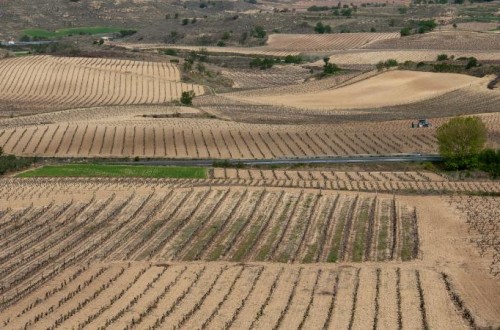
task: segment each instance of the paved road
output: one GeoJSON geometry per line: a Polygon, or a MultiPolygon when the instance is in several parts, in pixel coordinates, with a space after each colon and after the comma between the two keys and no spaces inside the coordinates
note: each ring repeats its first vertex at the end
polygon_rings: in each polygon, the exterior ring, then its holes
{"type": "MultiPolygon", "coordinates": [[[[393,155],[379,156],[361,155],[357,156],[333,157],[302,158],[262,159],[258,160],[254,159],[244,160],[223,160],[232,165],[242,164],[245,165],[283,165],[306,164],[339,164],[362,163],[393,163],[412,162],[441,161],[442,159],[439,155],[431,154],[397,154],[393,155]]],[[[213,160],[210,159],[206,160],[144,160],[124,162],[113,162],[113,164],[141,165],[160,166],[212,166],[216,162],[221,162],[221,160],[213,160]]]]}

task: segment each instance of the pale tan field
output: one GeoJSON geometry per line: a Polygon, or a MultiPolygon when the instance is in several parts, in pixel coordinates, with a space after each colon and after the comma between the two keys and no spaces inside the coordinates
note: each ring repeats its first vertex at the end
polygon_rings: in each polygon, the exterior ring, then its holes
{"type": "MultiPolygon", "coordinates": [[[[424,129],[411,129],[411,120],[359,123],[312,125],[281,125],[247,124],[224,120],[206,118],[206,114],[196,109],[179,107],[162,107],[129,106],[79,109],[0,120],[0,146],[8,153],[29,156],[70,157],[131,157],[241,159],[258,159],[292,157],[337,156],[368,154],[384,155],[398,153],[437,153],[435,128],[446,122],[446,118],[432,119],[433,128],[424,129]]],[[[495,147],[500,144],[499,116],[495,114],[484,114],[480,116],[484,121],[489,132],[488,146],[495,147]]]]}
{"type": "Polygon", "coordinates": [[[399,33],[345,33],[341,34],[331,34],[313,35],[307,34],[303,35],[297,34],[270,34],[266,46],[254,47],[216,47],[210,46],[206,47],[194,46],[188,46],[172,44],[168,45],[162,44],[146,44],[115,42],[109,42],[110,45],[129,49],[140,49],[144,50],[153,49],[165,49],[192,50],[197,51],[203,48],[209,53],[228,54],[265,55],[279,56],[296,55],[303,53],[328,52],[337,50],[361,48],[377,41],[396,38],[399,38],[399,33]]]}
{"type": "Polygon", "coordinates": [[[264,185],[274,187],[292,187],[329,189],[351,191],[391,192],[428,193],[434,194],[455,192],[460,193],[500,193],[500,185],[493,181],[487,180],[466,180],[455,181],[446,177],[429,172],[410,172],[342,171],[325,169],[321,170],[292,170],[288,169],[280,170],[254,169],[216,169],[212,172],[212,178],[222,180],[212,180],[212,184],[254,186],[264,185]]]}
{"type": "Polygon", "coordinates": [[[209,53],[222,54],[237,54],[264,56],[276,56],[299,55],[300,51],[284,50],[279,50],[269,49],[266,47],[230,47],[200,46],[192,46],[172,44],[133,43],[121,42],[108,42],[109,45],[127,49],[147,50],[168,49],[172,49],[190,51],[198,51],[203,50],[209,53]]]}
{"type": "Polygon", "coordinates": [[[498,28],[499,24],[494,22],[464,22],[462,23],[458,23],[456,27],[455,27],[451,24],[440,27],[440,30],[447,30],[452,31],[456,30],[465,31],[488,32],[495,32],[494,30],[498,28]]]}
{"type": "Polygon", "coordinates": [[[124,60],[89,58],[70,58],[46,56],[31,56],[1,60],[0,65],[0,102],[34,108],[39,107],[45,109],[54,109],[111,105],[144,104],[153,104],[164,103],[179,99],[183,91],[193,90],[197,95],[204,94],[204,87],[180,82],[180,74],[176,66],[166,62],[144,62],[124,60]]]}
{"type": "Polygon", "coordinates": [[[389,71],[344,87],[305,94],[276,95],[267,97],[253,97],[249,99],[232,95],[227,97],[253,102],[288,106],[309,109],[356,109],[375,108],[417,102],[475,84],[485,84],[489,79],[480,79],[465,75],[406,71],[389,71]]]}
{"type": "MultiPolygon", "coordinates": [[[[483,51],[473,50],[469,51],[449,50],[421,50],[417,49],[413,50],[394,49],[396,50],[382,49],[379,50],[358,49],[336,52],[330,56],[330,61],[339,65],[374,65],[381,61],[384,62],[389,59],[397,60],[400,64],[406,61],[420,62],[423,61],[435,61],[438,55],[443,54],[452,55],[456,58],[465,57],[474,57],[481,61],[496,61],[500,60],[500,52],[496,51],[483,51]]],[[[322,60],[315,63],[317,65],[324,65],[322,60]]]]}
{"type": "MultiPolygon", "coordinates": [[[[0,202],[11,207],[0,207],[2,281],[0,309],[0,321],[4,329],[37,328],[162,328],[172,325],[182,329],[267,328],[270,324],[287,329],[306,328],[371,328],[375,326],[392,329],[398,326],[461,329],[485,326],[498,326],[500,311],[497,301],[500,290],[498,283],[489,272],[489,258],[481,258],[472,242],[464,216],[440,197],[417,197],[368,193],[339,193],[331,190],[273,189],[233,187],[167,188],[168,180],[106,179],[3,179],[0,188],[0,202]],[[308,264],[309,258],[337,262],[308,264]],[[216,262],[205,262],[211,255],[216,262]],[[273,264],[257,260],[279,261],[273,264]],[[393,259],[389,264],[378,261],[393,259]],[[279,263],[287,260],[295,264],[279,263]]],[[[486,197],[478,198],[477,203],[488,202],[486,197]]]]}
{"type": "Polygon", "coordinates": [[[500,51],[500,34],[494,33],[488,33],[465,31],[434,31],[429,33],[412,35],[402,38],[381,40],[368,44],[363,48],[372,49],[427,50],[440,50],[448,52],[459,51],[500,51]]]}
{"type": "Polygon", "coordinates": [[[343,33],[339,34],[321,34],[317,35],[283,34],[273,34],[269,36],[267,43],[266,48],[274,50],[287,50],[305,52],[313,52],[332,51],[336,50],[361,48],[373,42],[381,40],[392,39],[401,37],[399,33],[343,33]]]}
{"type": "Polygon", "coordinates": [[[309,126],[302,127],[292,126],[239,124],[215,119],[177,118],[156,118],[126,119],[122,117],[118,119],[107,119],[95,122],[91,121],[75,123],[62,122],[54,124],[22,126],[14,128],[0,129],[0,144],[7,154],[65,157],[95,156],[100,157],[143,157],[234,159],[258,159],[290,157],[332,156],[362,154],[421,153],[433,153],[437,151],[434,129],[424,130],[410,130],[410,123],[399,123],[398,127],[382,132],[376,129],[357,131],[355,126],[309,126]]]}

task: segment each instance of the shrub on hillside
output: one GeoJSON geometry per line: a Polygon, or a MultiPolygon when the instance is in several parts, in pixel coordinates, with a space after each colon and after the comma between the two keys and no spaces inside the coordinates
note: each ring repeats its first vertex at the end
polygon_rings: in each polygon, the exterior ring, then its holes
{"type": "Polygon", "coordinates": [[[192,91],[186,91],[182,92],[180,100],[181,104],[186,105],[192,105],[192,101],[195,96],[195,92],[191,90],[192,91]]]}

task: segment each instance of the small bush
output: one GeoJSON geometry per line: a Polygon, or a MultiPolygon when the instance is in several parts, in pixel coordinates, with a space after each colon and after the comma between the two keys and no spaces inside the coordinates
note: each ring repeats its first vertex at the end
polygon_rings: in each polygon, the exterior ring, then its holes
{"type": "Polygon", "coordinates": [[[470,69],[470,68],[479,66],[478,61],[475,57],[470,57],[468,60],[467,65],[466,63],[465,69],[470,69]]]}
{"type": "Polygon", "coordinates": [[[195,96],[195,92],[191,90],[192,91],[186,91],[182,92],[182,94],[180,100],[181,104],[186,105],[192,105],[192,101],[195,96]]]}
{"type": "Polygon", "coordinates": [[[257,26],[254,28],[253,35],[256,38],[262,39],[265,38],[266,34],[266,32],[262,26],[257,26]]]}
{"type": "Polygon", "coordinates": [[[26,168],[30,166],[36,160],[32,158],[20,158],[13,155],[3,155],[3,151],[0,147],[0,176],[8,172],[14,171],[18,171],[26,168]]]}
{"type": "Polygon", "coordinates": [[[494,178],[500,178],[500,150],[486,149],[482,150],[478,157],[480,169],[487,172],[494,178]]]}
{"type": "Polygon", "coordinates": [[[272,68],[276,61],[274,59],[270,58],[263,58],[265,59],[258,58],[254,58],[250,63],[250,67],[253,68],[259,68],[262,70],[268,69],[272,68]]]}
{"type": "Polygon", "coordinates": [[[133,35],[138,32],[135,30],[120,30],[121,31],[119,33],[121,38],[133,35]]]}
{"type": "Polygon", "coordinates": [[[384,67],[388,68],[398,66],[398,62],[396,60],[392,59],[389,59],[384,62],[384,67]]]}
{"type": "Polygon", "coordinates": [[[400,35],[403,36],[409,36],[411,33],[411,29],[407,27],[405,27],[400,30],[400,35]]]}
{"type": "Polygon", "coordinates": [[[161,52],[165,55],[174,56],[178,55],[177,54],[177,50],[173,49],[167,49],[161,52]]]}
{"type": "Polygon", "coordinates": [[[446,54],[439,54],[437,57],[437,61],[444,61],[448,60],[448,55],[446,54]]]}
{"type": "Polygon", "coordinates": [[[330,58],[328,57],[324,57],[323,60],[325,64],[324,63],[323,70],[323,75],[329,75],[334,74],[340,71],[342,70],[336,65],[336,64],[328,62],[330,61],[330,58]]]}
{"type": "Polygon", "coordinates": [[[318,6],[314,5],[312,6],[307,8],[307,11],[313,12],[324,11],[328,11],[330,8],[327,6],[318,6]]]}
{"type": "Polygon", "coordinates": [[[435,20],[431,19],[432,20],[423,20],[418,22],[419,29],[418,30],[419,33],[424,33],[429,32],[435,29],[436,26],[437,28],[437,22],[436,24],[435,20]]]}
{"type": "Polygon", "coordinates": [[[318,22],[315,27],[314,30],[316,33],[321,34],[327,33],[331,33],[332,30],[330,25],[325,25],[321,22],[318,22]]]}
{"type": "Polygon", "coordinates": [[[287,55],[284,59],[284,63],[291,64],[299,64],[303,62],[303,60],[301,56],[299,55],[295,56],[291,55],[287,55]]]}

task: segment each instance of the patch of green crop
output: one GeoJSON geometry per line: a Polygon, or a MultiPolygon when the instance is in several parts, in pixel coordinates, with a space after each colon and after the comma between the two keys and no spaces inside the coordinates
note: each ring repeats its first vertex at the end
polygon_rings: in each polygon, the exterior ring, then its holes
{"type": "Polygon", "coordinates": [[[111,165],[89,164],[69,164],[67,165],[54,165],[46,166],[19,174],[18,177],[28,178],[31,177],[137,177],[160,178],[207,178],[207,168],[197,167],[181,167],[159,166],[125,165],[111,165]]]}

